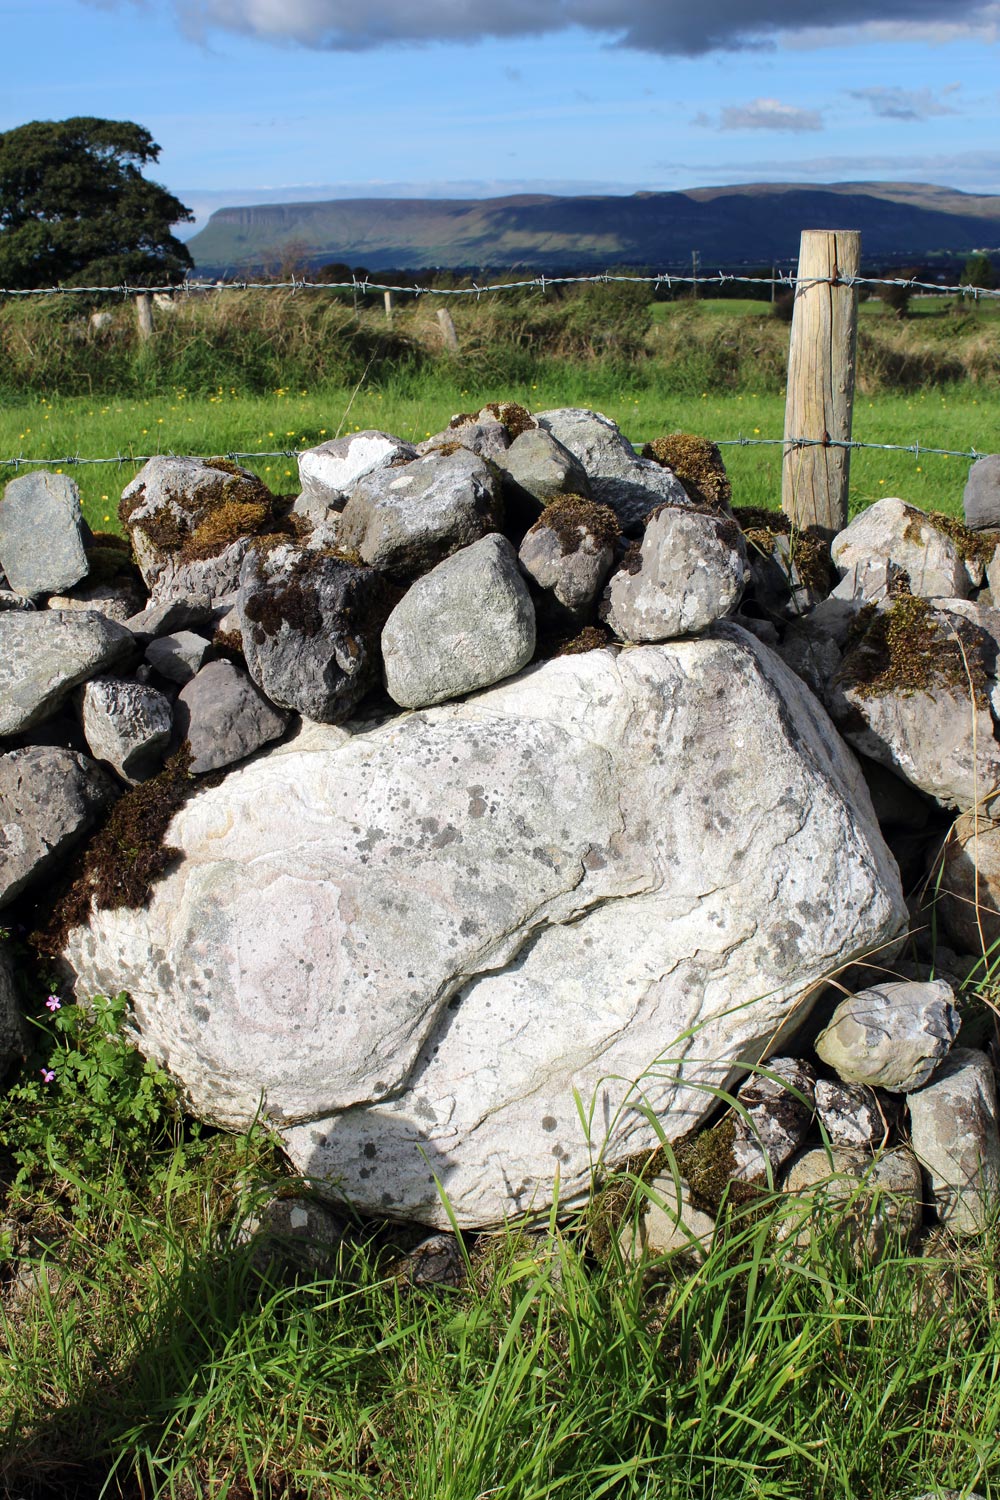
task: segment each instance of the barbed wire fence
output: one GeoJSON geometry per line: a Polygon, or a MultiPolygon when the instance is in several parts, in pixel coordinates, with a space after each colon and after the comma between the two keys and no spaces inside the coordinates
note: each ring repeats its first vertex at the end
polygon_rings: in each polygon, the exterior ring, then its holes
{"type": "MultiPolygon", "coordinates": [[[[987,288],[961,283],[945,285],[912,277],[841,275],[803,277],[776,268],[770,276],[736,272],[680,273],[667,270],[646,274],[604,272],[586,275],[534,276],[516,280],[448,287],[382,283],[367,277],[328,283],[295,277],[282,281],[190,280],[177,284],[133,286],[126,283],[92,286],[54,286],[22,289],[0,287],[0,298],[96,296],[143,297],[159,294],[183,299],[199,295],[319,292],[376,296],[388,293],[424,298],[476,298],[530,290],[546,291],[558,288],[593,285],[632,284],[667,290],[736,285],[779,287],[791,291],[822,285],[844,288],[905,288],[913,292],[1000,301],[1000,288],[987,288]]],[[[853,451],[863,450],[961,458],[973,462],[985,456],[987,451],[947,449],[922,443],[894,444],[793,436],[781,438],[739,436],[712,440],[720,447],[782,447],[786,453],[818,447],[853,451]]],[[[67,468],[93,465],[140,466],[155,457],[176,456],[162,452],[158,454],[68,455],[61,458],[39,458],[19,454],[0,459],[0,469],[17,471],[34,467],[67,468]]],[[[223,457],[234,462],[271,458],[297,460],[305,449],[235,451],[197,457],[223,457]]]]}

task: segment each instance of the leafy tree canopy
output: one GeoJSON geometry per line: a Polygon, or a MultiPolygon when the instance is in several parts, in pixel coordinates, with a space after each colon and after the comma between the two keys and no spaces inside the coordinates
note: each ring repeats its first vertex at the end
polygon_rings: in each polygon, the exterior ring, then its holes
{"type": "Polygon", "coordinates": [[[14,289],[53,285],[146,285],[180,281],[193,264],[185,245],[170,232],[173,224],[194,219],[192,213],[166,189],[142,176],[141,167],[158,159],[160,149],[147,130],[131,122],[79,117],[61,121],[36,121],[0,134],[0,285],[14,289]]]}
{"type": "Polygon", "coordinates": [[[984,253],[976,253],[967,260],[961,275],[962,284],[985,289],[993,289],[996,285],[997,277],[990,256],[984,253]]]}

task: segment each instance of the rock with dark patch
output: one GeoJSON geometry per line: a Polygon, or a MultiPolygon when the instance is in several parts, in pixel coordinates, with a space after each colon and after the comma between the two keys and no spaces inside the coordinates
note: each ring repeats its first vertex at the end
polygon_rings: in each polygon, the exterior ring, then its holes
{"type": "Polygon", "coordinates": [[[740,528],[729,517],[673,506],[663,506],[648,523],[637,555],[627,556],[625,565],[610,578],[601,615],[620,638],[637,642],[659,641],[700,632],[737,607],[748,576],[746,545],[740,528]]]}
{"type": "Polygon", "coordinates": [[[537,414],[538,425],[550,434],[577,459],[587,475],[592,498],[610,506],[616,513],[626,535],[637,535],[652,512],[661,505],[690,506],[689,496],[672,471],[651,460],[638,457],[627,439],[608,417],[587,409],[563,408],[537,414]]]}
{"type": "Polygon", "coordinates": [[[69,750],[46,746],[33,746],[0,754],[0,906],[6,905],[32,884],[54,873],[62,859],[94,824],[115,796],[115,785],[106,772],[91,759],[69,750]]]}
{"type": "Polygon", "coordinates": [[[328,1206],[305,1197],[296,1196],[273,1196],[246,1215],[237,1228],[235,1242],[236,1246],[250,1248],[253,1266],[261,1274],[329,1276],[335,1272],[346,1231],[345,1223],[328,1206]]]}
{"type": "Polygon", "coordinates": [[[741,1181],[753,1181],[778,1171],[806,1139],[814,1114],[814,1073],[808,1064],[795,1058],[779,1057],[770,1059],[739,1090],[736,1096],[742,1109],[736,1112],[735,1133],[732,1149],[735,1164],[734,1179],[741,1181]]]}
{"type": "Polygon", "coordinates": [[[1000,821],[971,813],[962,813],[954,823],[943,852],[940,881],[936,885],[938,895],[937,910],[947,937],[960,951],[992,953],[1000,936],[1000,821]]]}
{"type": "Polygon", "coordinates": [[[150,460],[123,492],[119,514],[128,529],[135,556],[153,603],[206,592],[215,597],[235,589],[240,567],[251,537],[274,529],[279,509],[279,501],[255,475],[231,461],[158,456],[150,460]]]}
{"type": "Polygon", "coordinates": [[[21,1013],[12,955],[5,939],[0,936],[0,1079],[19,1058],[23,1056],[27,1048],[27,1029],[21,1013]]]}
{"type": "Polygon", "coordinates": [[[378,640],[391,606],[391,595],[383,577],[374,569],[358,566],[339,555],[314,552],[292,542],[249,551],[241,573],[237,607],[247,668],[253,681],[273,703],[324,723],[335,723],[348,717],[365,693],[378,682],[381,663],[378,640]]]}
{"type": "Polygon", "coordinates": [[[30,729],[55,712],[72,689],[88,679],[123,663],[134,653],[135,641],[128,629],[93,611],[9,611],[0,613],[0,736],[14,735],[30,729]]]}
{"type": "Polygon", "coordinates": [[[460,1287],[466,1279],[467,1271],[466,1259],[459,1239],[452,1233],[437,1233],[424,1239],[401,1260],[398,1269],[399,1278],[412,1286],[421,1287],[447,1286],[460,1287]]]}
{"type": "MultiPolygon", "coordinates": [[[[548,504],[539,519],[526,534],[517,554],[521,567],[544,590],[549,591],[557,603],[574,615],[585,613],[597,599],[613,563],[615,548],[620,532],[615,515],[609,508],[575,495],[561,497],[548,504]]],[[[539,435],[526,432],[526,438],[539,435]]]]}
{"type": "Polygon", "coordinates": [[[0,612],[9,610],[26,611],[33,609],[33,603],[30,599],[4,587],[0,587],[0,612]]]}
{"type": "Polygon", "coordinates": [[[209,621],[213,613],[213,597],[209,592],[187,596],[177,596],[159,604],[151,605],[124,622],[141,644],[145,645],[155,638],[198,627],[209,621]]]}
{"type": "Polygon", "coordinates": [[[887,1134],[889,1113],[874,1089],[860,1084],[850,1084],[821,1079],[815,1084],[815,1098],[817,1115],[833,1146],[850,1149],[875,1148],[887,1134]]]}
{"type": "Polygon", "coordinates": [[[948,1053],[958,1033],[960,1020],[951,986],[942,980],[924,983],[909,981],[883,983],[853,994],[838,1005],[827,1028],[818,1037],[814,1047],[819,1058],[834,1070],[842,1082],[885,1088],[896,1093],[921,1089],[948,1053]]]}
{"type": "Polygon", "coordinates": [[[326,519],[328,513],[341,511],[358,482],[376,470],[395,468],[418,457],[417,449],[411,444],[378,430],[367,429],[325,442],[299,453],[298,464],[301,492],[292,510],[315,526],[326,519]]]}
{"type": "Polygon", "coordinates": [[[505,452],[495,459],[506,475],[505,481],[545,506],[564,494],[590,498],[590,487],[586,472],[577,457],[544,428],[533,428],[520,433],[505,452]]]}
{"type": "Polygon", "coordinates": [[[972,530],[980,531],[1000,528],[1000,454],[991,454],[976,460],[971,466],[963,495],[963,508],[965,523],[972,530]]]}
{"type": "Polygon", "coordinates": [[[209,642],[203,637],[191,631],[184,630],[168,635],[159,636],[150,641],[145,652],[145,660],[167,681],[182,684],[189,682],[202,667],[211,648],[209,642]]]}
{"type": "Polygon", "coordinates": [[[905,573],[912,593],[926,598],[968,597],[972,589],[972,581],[957,543],[917,508],[896,497],[885,497],[862,511],[831,542],[831,556],[842,576],[852,574],[852,592],[869,600],[883,597],[889,571],[893,568],[905,573]]]}
{"type": "Polygon", "coordinates": [[[710,1088],[738,1076],[741,1059],[760,1054],[822,976],[893,937],[907,916],[895,867],[875,823],[862,777],[815,700],[773,655],[736,628],[722,624],[708,637],[614,653],[603,649],[549,660],[479,695],[371,725],[319,726],[231,771],[221,785],[204,788],[174,815],[168,839],[180,853],[140,910],[96,910],[66,946],[81,994],[128,989],[146,1053],[169,1060],[199,1115],[238,1126],[264,1113],[279,1126],[296,1167],[365,1211],[449,1227],[438,1181],[461,1226],[483,1226],[529,1209],[545,1213],[557,1178],[564,1205],[590,1192],[594,1151],[613,1162],[690,1131],[715,1103],[710,1088]],[[594,1141],[584,1140],[573,1093],[594,1106],[594,1141]]]}
{"type": "Polygon", "coordinates": [[[800,677],[822,702],[826,705],[830,692],[830,686],[842,663],[842,651],[833,638],[823,631],[810,628],[808,615],[804,620],[790,623],[776,649],[786,664],[800,677]]]}
{"type": "Polygon", "coordinates": [[[83,731],[90,751],[96,760],[109,764],[124,781],[131,783],[146,780],[159,769],[170,742],[173,717],[169,700],[154,688],[137,682],[102,676],[89,682],[81,689],[80,708],[83,731]]]}
{"type": "Polygon", "coordinates": [[[966,1048],[955,1048],[926,1086],[906,1097],[910,1114],[912,1147],[928,1176],[933,1203],[941,1223],[957,1234],[975,1234],[987,1228],[1000,1195],[1000,1135],[998,1131],[996,1082],[990,1061],[984,1053],[966,1048]]]}
{"type": "Polygon", "coordinates": [[[501,486],[498,471],[467,449],[458,447],[454,452],[433,452],[399,469],[379,469],[360,480],[342,514],[340,541],[345,550],[355,550],[364,562],[403,577],[418,576],[454,552],[502,528],[501,486]]]}
{"type": "Polygon", "coordinates": [[[1000,748],[994,736],[987,689],[996,671],[997,644],[988,631],[960,613],[905,594],[869,611],[845,655],[826,700],[831,713],[846,740],[868,758],[877,761],[946,808],[969,808],[981,802],[992,804],[1000,787],[1000,748]]]}
{"type": "Polygon", "coordinates": [[[749,548],[749,562],[753,596],[761,610],[778,618],[798,619],[818,604],[824,596],[822,588],[803,575],[803,559],[797,556],[796,540],[782,532],[769,536],[769,546],[765,552],[759,544],[749,548]]]}
{"type": "Polygon", "coordinates": [[[40,470],[14,478],[6,486],[0,504],[0,563],[12,591],[24,596],[61,592],[71,587],[87,576],[89,566],[85,549],[85,533],[78,486],[68,476],[40,470]]]}
{"type": "Polygon", "coordinates": [[[511,544],[503,535],[492,534],[452,555],[414,583],[387,619],[381,641],[387,690],[394,701],[407,708],[423,707],[490,686],[520,671],[533,658],[536,636],[535,611],[511,544]]]}
{"type": "Polygon", "coordinates": [[[229,661],[217,660],[206,664],[179,693],[174,709],[177,739],[189,741],[192,757],[190,769],[194,774],[202,774],[239,762],[283,734],[288,722],[288,715],[268,701],[244,671],[229,661]]]}
{"type": "Polygon", "coordinates": [[[811,1149],[794,1160],[782,1184],[790,1200],[779,1230],[780,1239],[794,1238],[799,1248],[806,1248],[819,1228],[835,1226],[837,1239],[847,1243],[856,1262],[867,1264],[910,1249],[922,1223],[922,1183],[920,1167],[913,1152],[900,1147],[874,1158],[866,1151],[811,1149]]]}

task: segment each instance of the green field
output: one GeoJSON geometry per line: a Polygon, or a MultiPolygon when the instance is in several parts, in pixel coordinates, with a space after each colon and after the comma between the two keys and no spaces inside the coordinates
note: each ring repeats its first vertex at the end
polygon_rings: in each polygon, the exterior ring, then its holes
{"type": "MultiPolygon", "coordinates": [[[[514,399],[536,410],[567,404],[595,407],[614,419],[636,445],[672,430],[691,431],[718,441],[783,437],[783,397],[767,392],[685,394],[609,381],[603,371],[581,369],[521,385],[484,385],[471,389],[430,377],[419,391],[413,381],[387,383],[383,389],[280,390],[265,396],[243,394],[232,388],[201,396],[183,392],[143,399],[96,402],[80,398],[40,398],[0,410],[0,458],[125,457],[122,463],[68,469],[81,487],[86,517],[96,529],[113,525],[120,492],[138,470],[133,456],[172,452],[210,455],[228,452],[304,448],[346,431],[377,427],[416,442],[444,427],[455,412],[493,400],[514,399]]],[[[1000,393],[969,385],[899,396],[881,394],[857,399],[854,434],[861,441],[992,451],[1000,445],[1000,393]]],[[[903,453],[856,452],[851,461],[851,512],[885,495],[898,495],[921,507],[960,515],[962,492],[969,465],[965,459],[903,453]]],[[[734,504],[780,506],[781,448],[725,446],[722,453],[733,481],[734,504]]],[[[276,492],[291,492],[298,481],[293,458],[259,459],[249,463],[276,492]]]]}

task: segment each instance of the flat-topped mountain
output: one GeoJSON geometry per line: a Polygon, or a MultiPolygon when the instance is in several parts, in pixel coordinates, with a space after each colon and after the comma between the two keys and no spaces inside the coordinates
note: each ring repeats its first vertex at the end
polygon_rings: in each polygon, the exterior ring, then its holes
{"type": "Polygon", "coordinates": [[[1000,198],[926,184],[888,183],[842,183],[814,186],[769,183],[602,196],[521,195],[480,200],[360,199],[220,208],[188,245],[200,273],[225,274],[271,265],[291,246],[308,267],[338,260],[376,270],[388,268],[472,267],[600,270],[612,265],[689,266],[692,250],[700,252],[702,267],[788,260],[796,256],[801,229],[852,228],[861,230],[866,261],[938,254],[963,255],[975,249],[1000,247],[1000,198]]]}

